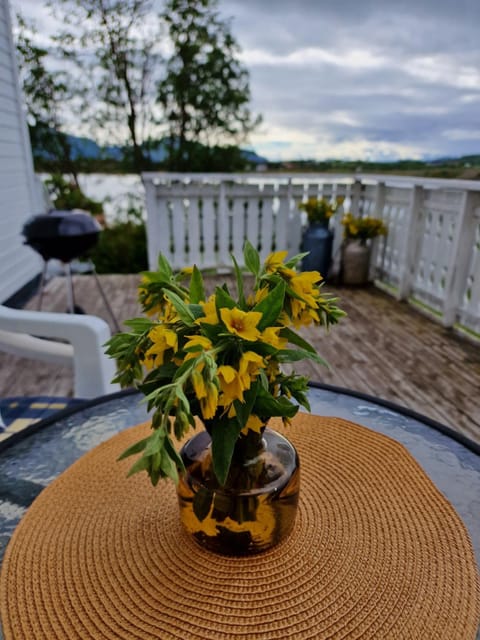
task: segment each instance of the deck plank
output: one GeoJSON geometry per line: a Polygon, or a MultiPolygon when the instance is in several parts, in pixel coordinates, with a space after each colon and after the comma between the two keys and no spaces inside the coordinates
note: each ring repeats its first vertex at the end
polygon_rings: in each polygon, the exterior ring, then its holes
{"type": "MultiPolygon", "coordinates": [[[[399,403],[445,424],[480,442],[480,350],[478,345],[438,325],[406,303],[400,303],[376,288],[326,288],[341,298],[340,305],[349,316],[326,336],[324,331],[311,327],[304,330],[304,334],[315,346],[319,354],[331,364],[331,370],[310,362],[296,363],[295,369],[317,381],[337,385],[399,403]]],[[[68,369],[0,354],[0,392],[2,396],[27,395],[71,395],[73,386],[72,372],[68,369]]],[[[102,285],[119,322],[140,314],[136,296],[138,276],[110,275],[101,277],[102,285]]],[[[113,326],[92,276],[76,276],[74,280],[76,302],[88,313],[102,317],[113,326]]],[[[47,285],[43,305],[44,310],[64,311],[66,307],[66,290],[64,278],[56,277],[47,285]]],[[[36,309],[36,299],[32,299],[27,306],[36,309]]],[[[212,279],[208,283],[211,289],[216,281],[212,279]]]]}

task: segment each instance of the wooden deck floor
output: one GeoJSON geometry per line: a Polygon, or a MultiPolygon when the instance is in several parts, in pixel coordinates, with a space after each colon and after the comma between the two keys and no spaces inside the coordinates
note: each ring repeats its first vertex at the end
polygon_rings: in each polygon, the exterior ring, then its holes
{"type": "MultiPolygon", "coordinates": [[[[309,328],[306,335],[332,367],[330,371],[311,362],[297,363],[296,370],[307,374],[314,380],[349,388],[401,404],[441,422],[480,442],[480,347],[444,329],[404,303],[400,303],[375,288],[353,289],[327,287],[341,298],[340,306],[348,313],[348,317],[327,336],[317,329],[309,328]]],[[[72,395],[72,375],[69,369],[25,360],[0,353],[0,393],[3,397],[18,395],[72,395]]],[[[136,298],[137,276],[101,276],[102,285],[119,321],[139,314],[136,298]]],[[[76,302],[88,312],[110,321],[92,276],[76,276],[75,281],[76,302]]],[[[65,310],[65,281],[61,278],[55,278],[48,284],[43,303],[44,310],[65,310]]],[[[27,307],[35,308],[36,302],[33,298],[27,307]]]]}

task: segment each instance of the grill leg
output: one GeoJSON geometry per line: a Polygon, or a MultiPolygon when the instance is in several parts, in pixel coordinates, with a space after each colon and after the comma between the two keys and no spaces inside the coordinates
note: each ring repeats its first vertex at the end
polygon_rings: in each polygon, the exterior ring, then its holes
{"type": "Polygon", "coordinates": [[[72,274],[70,263],[65,263],[64,267],[66,275],[67,297],[67,309],[68,313],[75,314],[75,305],[72,274]]]}
{"type": "Polygon", "coordinates": [[[41,310],[43,300],[44,288],[45,284],[46,276],[48,261],[44,259],[44,264],[42,272],[39,290],[39,297],[37,305],[37,310],[41,310]]]}
{"type": "Polygon", "coordinates": [[[98,289],[105,305],[109,313],[116,331],[120,333],[121,329],[111,307],[107,298],[104,292],[97,274],[95,266],[92,261],[92,272],[94,276],[98,289]]]}

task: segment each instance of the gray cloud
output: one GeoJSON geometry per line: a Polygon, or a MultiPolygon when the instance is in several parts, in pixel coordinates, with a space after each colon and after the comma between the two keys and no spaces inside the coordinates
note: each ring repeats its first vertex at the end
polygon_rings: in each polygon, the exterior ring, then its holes
{"type": "MultiPolygon", "coordinates": [[[[389,157],[457,155],[480,152],[480,0],[307,0],[219,0],[219,12],[226,18],[231,18],[231,27],[242,49],[242,55],[251,75],[252,110],[263,114],[264,122],[260,130],[251,136],[252,147],[273,159],[299,157],[389,157]]],[[[12,0],[13,6],[36,18],[42,32],[46,33],[54,27],[48,11],[39,0],[12,0]]],[[[154,0],[158,8],[163,1],[154,0]]]]}
{"type": "Polygon", "coordinates": [[[480,152],[480,44],[479,40],[480,4],[477,0],[418,0],[388,1],[374,0],[298,1],[278,0],[274,3],[251,0],[222,0],[220,5],[224,14],[233,16],[232,28],[242,47],[244,59],[250,70],[253,106],[264,114],[265,124],[262,134],[251,138],[258,148],[285,157],[309,137],[312,141],[307,153],[321,157],[362,153],[364,149],[377,149],[380,156],[456,155],[480,152]],[[284,145],[275,148],[274,137],[280,134],[284,145]],[[289,137],[298,139],[299,144],[287,145],[289,137]]]}

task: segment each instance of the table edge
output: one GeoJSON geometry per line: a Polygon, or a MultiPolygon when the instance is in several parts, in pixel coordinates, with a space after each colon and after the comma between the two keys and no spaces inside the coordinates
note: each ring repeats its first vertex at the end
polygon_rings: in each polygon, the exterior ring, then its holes
{"type": "MultiPolygon", "coordinates": [[[[324,390],[345,395],[372,403],[418,421],[459,443],[480,457],[480,444],[472,440],[463,434],[446,425],[404,406],[382,398],[347,388],[310,380],[308,386],[315,389],[324,390]]],[[[11,434],[9,438],[0,443],[0,453],[37,431],[58,421],[74,415],[82,411],[113,400],[141,393],[136,388],[132,387],[114,393],[100,396],[93,399],[86,400],[80,405],[73,408],[66,408],[48,417],[31,424],[20,432],[11,434]]]]}

